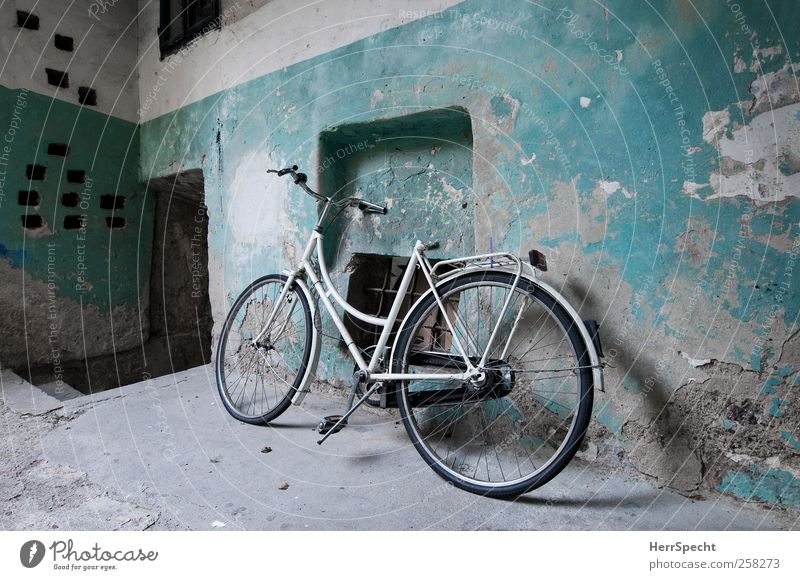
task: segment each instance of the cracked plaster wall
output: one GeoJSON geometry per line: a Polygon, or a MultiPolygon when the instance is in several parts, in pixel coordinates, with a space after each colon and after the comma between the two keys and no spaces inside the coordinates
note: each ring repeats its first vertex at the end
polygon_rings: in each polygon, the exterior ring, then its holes
{"type": "MultiPolygon", "coordinates": [[[[798,202],[797,195],[797,82],[793,62],[800,56],[797,30],[800,16],[790,3],[741,2],[739,14],[722,2],[663,3],[653,6],[608,2],[605,7],[567,1],[571,19],[546,6],[468,2],[325,52],[316,47],[285,68],[243,80],[232,79],[192,104],[178,104],[179,85],[165,87],[164,103],[174,103],[141,127],[144,175],[172,174],[176,167],[203,169],[209,192],[212,304],[218,322],[229,302],[252,277],[290,265],[317,212],[314,205],[281,180],[265,178],[264,169],[297,162],[313,176],[322,163],[318,135],[332,125],[381,120],[457,104],[470,112],[473,140],[471,199],[476,205],[473,233],[476,251],[493,246],[523,254],[533,246],[546,251],[551,268],[546,277],[589,317],[599,319],[611,368],[606,369],[608,392],[597,397],[593,430],[583,456],[637,472],[692,495],[714,487],[741,497],[797,507],[797,311],[798,202]],[[584,37],[591,32],[597,46],[616,56],[613,66],[598,57],[584,37]],[[510,26],[489,26],[487,17],[510,26]]],[[[320,371],[324,378],[347,376],[348,364],[332,356],[320,371]]],[[[385,243],[407,246],[406,231],[375,226],[385,243]]],[[[252,27],[270,20],[263,8],[242,20],[252,27]]],[[[377,189],[371,201],[386,202],[377,189]]],[[[332,353],[335,341],[323,344],[332,353]]]]}
{"type": "MultiPolygon", "coordinates": [[[[24,30],[8,24],[17,20],[11,6],[0,9],[0,39],[10,52],[8,68],[0,77],[0,295],[0,363],[5,368],[49,367],[54,377],[64,362],[132,348],[147,338],[148,294],[139,292],[148,286],[152,216],[152,208],[139,183],[138,125],[108,113],[114,95],[108,83],[98,87],[98,110],[73,104],[72,97],[57,98],[37,92],[38,81],[29,80],[31,88],[11,88],[23,82],[19,73],[30,59],[29,52],[54,33],[74,30],[73,21],[87,18],[78,5],[59,21],[40,11],[40,30],[24,30]],[[120,209],[108,210],[101,205],[103,196],[124,196],[120,209]],[[27,170],[33,164],[45,168],[41,179],[28,179],[27,170]],[[22,221],[29,217],[42,219],[39,227],[25,228],[22,221]],[[50,144],[67,145],[66,155],[51,153],[50,144]],[[124,227],[110,228],[107,219],[125,219],[124,227]],[[35,191],[28,206],[19,202],[35,191]],[[72,171],[83,172],[80,177],[70,177],[72,171]],[[37,38],[17,41],[16,36],[37,38]]],[[[87,73],[102,74],[101,53],[91,53],[73,52],[82,62],[73,69],[72,93],[87,73]]],[[[49,48],[43,50],[37,66],[27,72],[38,80],[53,58],[49,48]]]]}

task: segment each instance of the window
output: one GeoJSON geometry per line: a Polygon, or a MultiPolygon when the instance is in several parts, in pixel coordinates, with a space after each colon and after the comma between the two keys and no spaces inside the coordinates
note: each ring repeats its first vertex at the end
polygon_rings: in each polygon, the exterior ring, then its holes
{"type": "Polygon", "coordinates": [[[79,215],[66,215],[64,218],[64,230],[75,230],[80,229],[85,227],[85,216],[79,215]]]}
{"type": "Polygon", "coordinates": [[[158,32],[162,59],[169,55],[174,53],[195,38],[211,30],[219,27],[219,0],[161,0],[160,7],[160,26],[158,32]]]}
{"type": "Polygon", "coordinates": [[[67,170],[67,181],[70,183],[85,183],[86,178],[85,171],[81,170],[67,170]]]}
{"type": "Polygon", "coordinates": [[[88,106],[97,106],[97,97],[96,90],[90,87],[80,86],[78,92],[78,99],[80,104],[88,106]]]}
{"type": "Polygon", "coordinates": [[[69,80],[68,73],[63,71],[59,71],[54,69],[46,68],[45,71],[47,76],[48,84],[62,88],[69,88],[69,80]]]}
{"type": "Polygon", "coordinates": [[[119,209],[123,209],[125,204],[125,196],[117,195],[102,195],[100,199],[100,205],[101,209],[109,209],[114,210],[119,209]]]}
{"type": "Polygon", "coordinates": [[[39,30],[39,17],[33,14],[27,12],[21,11],[17,11],[17,24],[19,27],[31,30],[39,30]]]}
{"type": "Polygon", "coordinates": [[[18,201],[19,205],[24,206],[40,206],[40,195],[38,191],[30,190],[20,190],[18,196],[18,201]]]}
{"type": "Polygon", "coordinates": [[[57,49],[62,50],[68,52],[72,52],[74,47],[74,40],[72,37],[55,34],[54,39],[54,45],[57,49]]]}
{"type": "Polygon", "coordinates": [[[39,165],[34,164],[30,164],[26,166],[26,175],[29,180],[41,181],[45,181],[46,171],[46,167],[39,165]]]}
{"type": "Polygon", "coordinates": [[[49,143],[47,153],[49,155],[61,157],[66,157],[69,153],[70,150],[68,144],[58,143],[49,143]]]}
{"type": "Polygon", "coordinates": [[[107,217],[106,220],[107,227],[115,229],[118,228],[124,228],[126,224],[126,219],[123,217],[116,216],[112,217],[107,217]]]}
{"type": "Polygon", "coordinates": [[[22,227],[26,229],[38,229],[43,227],[43,218],[39,215],[31,215],[27,214],[21,216],[22,227]]]}
{"type": "Polygon", "coordinates": [[[80,195],[76,192],[66,192],[62,194],[62,205],[66,207],[78,207],[80,200],[80,195]]]}

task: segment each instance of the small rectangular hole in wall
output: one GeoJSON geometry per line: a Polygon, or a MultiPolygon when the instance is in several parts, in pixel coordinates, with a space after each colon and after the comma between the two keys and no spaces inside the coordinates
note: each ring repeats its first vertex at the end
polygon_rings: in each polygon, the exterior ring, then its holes
{"type": "Polygon", "coordinates": [[[72,230],[81,229],[84,224],[84,217],[80,215],[67,215],[64,219],[64,230],[72,230]]]}
{"type": "Polygon", "coordinates": [[[100,205],[101,209],[105,209],[114,210],[123,209],[125,204],[125,197],[118,195],[102,195],[100,199],[100,205]]]}
{"type": "Polygon", "coordinates": [[[69,149],[68,145],[61,143],[50,143],[48,146],[48,155],[56,156],[61,157],[66,157],[69,153],[70,149],[69,149]]]}
{"type": "Polygon", "coordinates": [[[54,44],[57,49],[65,51],[72,52],[73,50],[74,42],[72,37],[55,34],[54,40],[54,44]]]}
{"type": "Polygon", "coordinates": [[[67,170],[67,181],[71,183],[85,183],[85,171],[81,170],[67,170]]]}
{"type": "Polygon", "coordinates": [[[62,88],[69,88],[69,82],[68,73],[63,71],[59,71],[54,69],[46,68],[47,80],[48,78],[48,84],[62,88]]]}
{"type": "Polygon", "coordinates": [[[82,105],[91,106],[97,106],[97,97],[96,90],[92,88],[88,87],[79,87],[78,93],[79,97],[79,101],[82,105]]]}
{"type": "Polygon", "coordinates": [[[18,201],[19,205],[24,206],[38,206],[40,203],[40,195],[38,191],[30,190],[20,190],[18,196],[18,201]]]}
{"type": "Polygon", "coordinates": [[[43,227],[43,218],[39,215],[23,215],[21,217],[22,227],[26,229],[37,229],[43,227]]]}
{"type": "MultiPolygon", "coordinates": [[[[359,310],[378,317],[386,317],[389,313],[394,301],[409,259],[404,257],[385,255],[354,253],[346,269],[351,272],[348,284],[347,301],[359,310]]],[[[344,322],[354,341],[359,348],[365,349],[376,344],[383,328],[362,322],[346,313],[344,322]]],[[[429,289],[427,282],[421,271],[417,270],[401,305],[398,317],[399,323],[416,299],[429,289]]]]}
{"type": "Polygon", "coordinates": [[[126,221],[124,217],[114,216],[116,217],[107,217],[106,220],[107,227],[116,229],[125,227],[126,221]]]}
{"type": "Polygon", "coordinates": [[[80,201],[80,197],[78,193],[74,192],[67,192],[62,194],[62,205],[66,207],[77,207],[80,201]]]}
{"type": "Polygon", "coordinates": [[[17,11],[17,24],[19,27],[31,30],[39,30],[39,17],[33,14],[23,11],[17,11]]]}
{"type": "Polygon", "coordinates": [[[39,165],[29,164],[26,168],[26,175],[29,180],[42,181],[45,179],[46,173],[46,167],[39,165]]]}

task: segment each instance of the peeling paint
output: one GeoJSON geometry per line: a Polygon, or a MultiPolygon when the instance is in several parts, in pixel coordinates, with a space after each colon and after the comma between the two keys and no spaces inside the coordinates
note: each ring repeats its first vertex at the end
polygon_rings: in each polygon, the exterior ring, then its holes
{"type": "Polygon", "coordinates": [[[701,184],[688,181],[684,181],[682,189],[682,193],[686,194],[693,198],[702,200],[702,198],[697,192],[706,188],[710,186],[708,183],[703,183],[701,184]]]}
{"type": "Polygon", "coordinates": [[[709,111],[704,114],[702,120],[702,136],[704,141],[713,144],[724,132],[730,123],[730,115],[727,109],[720,111],[709,111]]]}
{"type": "Polygon", "coordinates": [[[681,356],[693,367],[696,368],[704,366],[709,364],[712,362],[710,358],[703,359],[697,358],[693,358],[685,352],[680,352],[681,356]]]}
{"type": "Polygon", "coordinates": [[[0,346],[0,361],[7,367],[58,363],[111,352],[134,347],[147,333],[146,315],[149,304],[148,289],[153,220],[152,199],[143,194],[139,180],[138,151],[133,145],[138,141],[138,127],[133,123],[31,91],[24,91],[24,111],[19,120],[12,118],[21,93],[0,86],[0,126],[8,128],[0,155],[0,326],[4,334],[0,346]],[[109,229],[106,220],[112,213],[100,206],[101,195],[118,194],[125,196],[125,208],[114,214],[127,220],[125,228],[109,229]],[[16,205],[17,192],[31,188],[39,192],[39,204],[33,208],[16,205]],[[47,169],[43,181],[28,181],[24,168],[34,161],[47,169]],[[45,226],[33,231],[21,228],[21,214],[40,215],[45,226]],[[69,142],[69,152],[66,159],[47,154],[48,144],[69,142]],[[67,170],[84,170],[84,183],[69,183],[67,170]],[[62,203],[64,192],[78,193],[77,205],[69,208],[62,203]],[[65,224],[66,215],[79,216],[82,227],[68,230],[65,224]]]}
{"type": "Polygon", "coordinates": [[[619,191],[627,198],[630,199],[635,196],[635,192],[630,192],[617,181],[611,181],[599,180],[594,192],[606,198],[619,191]]]}
{"type": "Polygon", "coordinates": [[[705,200],[745,196],[760,202],[775,202],[800,195],[800,120],[797,115],[800,111],[800,102],[759,114],[747,125],[732,131],[732,138],[720,137],[716,143],[721,157],[742,165],[734,165],[731,169],[712,173],[710,183],[715,193],[705,200]]]}
{"type": "Polygon", "coordinates": [[[761,470],[755,466],[751,466],[744,471],[728,472],[717,489],[724,493],[728,493],[743,499],[767,502],[771,504],[779,504],[797,508],[800,507],[800,481],[790,473],[782,470],[772,469],[761,470]]]}
{"type": "Polygon", "coordinates": [[[794,449],[800,451],[800,441],[796,438],[788,431],[782,431],[781,434],[781,438],[786,441],[789,446],[794,449]]]}
{"type": "Polygon", "coordinates": [[[768,413],[774,417],[783,417],[784,415],[783,410],[782,412],[781,407],[786,402],[779,398],[776,397],[772,399],[772,403],[768,413]]]}
{"type": "MultiPolygon", "coordinates": [[[[800,101],[800,97],[796,73],[800,70],[800,64],[791,64],[787,62],[780,70],[760,74],[750,83],[749,90],[753,100],[747,103],[747,111],[750,115],[771,111],[800,101]]],[[[762,72],[758,70],[752,72],[762,72]]]]}
{"type": "MultiPolygon", "coordinates": [[[[268,161],[247,156],[265,140],[273,164],[298,162],[324,191],[336,191],[343,183],[371,201],[393,200],[392,211],[374,222],[353,214],[329,231],[331,264],[344,264],[349,251],[396,254],[415,237],[443,239],[442,258],[492,246],[524,255],[531,248],[547,246],[550,269],[544,275],[588,316],[601,316],[615,364],[605,369],[608,389],[594,409],[599,461],[618,461],[664,484],[686,490],[715,488],[738,466],[723,454],[731,436],[737,437],[737,453],[754,457],[759,446],[779,458],[786,473],[797,463],[782,432],[790,432],[798,404],[790,375],[773,377],[772,366],[791,367],[798,356],[782,344],[790,334],[799,299],[791,283],[778,302],[775,281],[782,276],[800,216],[793,185],[795,136],[776,134],[762,114],[763,95],[792,77],[793,70],[780,73],[785,54],[799,49],[794,39],[782,55],[763,53],[757,75],[741,68],[751,64],[751,46],[774,46],[775,31],[766,14],[752,11],[754,38],[731,28],[729,14],[710,9],[705,28],[685,21],[667,9],[665,16],[682,42],[654,27],[646,11],[630,9],[625,16],[646,34],[647,54],[612,17],[608,19],[607,45],[624,49],[624,61],[637,90],[635,95],[612,68],[593,61],[585,44],[568,33],[559,35],[554,19],[531,5],[514,8],[514,23],[554,44],[531,53],[530,43],[504,35],[485,34],[480,52],[471,49],[475,38],[445,17],[419,20],[232,88],[143,125],[143,165],[161,170],[171,158],[199,165],[202,154],[214,155],[215,118],[225,118],[225,174],[219,176],[209,202],[224,214],[234,178],[238,188],[264,189],[236,167],[242,164],[265,165],[268,161]],[[409,131],[396,120],[424,111],[440,110],[457,104],[470,113],[469,146],[403,142],[409,131]],[[321,170],[324,158],[342,144],[388,124],[396,134],[396,153],[385,140],[343,162],[336,170],[321,170]],[[756,204],[739,185],[762,180],[768,190],[756,204]],[[456,51],[418,45],[420,38],[435,38],[440,46],[463,47],[456,51]],[[773,397],[786,401],[779,417],[769,414],[773,397]],[[745,134],[754,152],[743,161],[745,134]],[[771,144],[782,150],[770,166],[771,144]],[[720,42],[721,54],[709,43],[710,33],[720,42]],[[657,58],[666,76],[659,77],[652,64],[657,58]],[[686,60],[691,57],[695,70],[688,74],[686,60]],[[608,455],[618,448],[623,459],[608,455]]],[[[248,244],[246,233],[212,232],[211,250],[225,265],[225,287],[241,289],[254,269],[267,272],[280,265],[277,251],[248,244]],[[223,240],[237,240],[237,247],[223,247],[223,240]]],[[[313,202],[302,199],[290,207],[275,207],[297,228],[282,235],[281,243],[294,244],[317,215],[313,202]]],[[[333,380],[349,372],[337,349],[324,350],[322,377],[333,380]]],[[[603,20],[603,9],[581,6],[587,23],[603,20]]],[[[778,6],[777,18],[794,22],[798,16],[778,6]]],[[[469,0],[458,9],[490,9],[469,0]]],[[[788,122],[794,103],[774,119],[788,122]]],[[[343,293],[347,288],[347,275],[334,278],[343,293]]],[[[227,219],[225,227],[240,227],[236,219],[227,219]]]]}

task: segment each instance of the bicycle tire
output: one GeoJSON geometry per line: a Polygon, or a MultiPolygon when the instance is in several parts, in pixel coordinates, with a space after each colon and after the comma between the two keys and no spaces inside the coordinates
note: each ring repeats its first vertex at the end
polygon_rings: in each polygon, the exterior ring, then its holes
{"type": "MultiPolygon", "coordinates": [[[[231,331],[234,327],[241,312],[242,306],[246,306],[240,326],[244,326],[248,315],[247,311],[258,290],[270,284],[281,288],[289,278],[283,274],[270,274],[255,280],[239,295],[227,315],[218,344],[215,364],[218,391],[225,408],[235,419],[252,424],[266,424],[278,417],[291,405],[292,399],[309,370],[308,366],[311,355],[313,326],[311,309],[304,291],[296,284],[291,287],[285,299],[290,303],[296,299],[302,310],[302,322],[304,337],[297,341],[303,343],[297,353],[300,358],[291,383],[282,379],[285,384],[282,391],[276,390],[275,404],[256,413],[244,413],[230,392],[226,377],[226,351],[229,346],[231,331]]],[[[267,357],[273,351],[278,352],[274,347],[258,355],[265,360],[265,366],[269,366],[267,357]]],[[[248,367],[247,381],[255,363],[251,362],[248,367]]],[[[278,377],[273,367],[268,367],[273,374],[273,379],[278,377]]],[[[261,385],[265,399],[267,395],[263,381],[261,385]]],[[[248,339],[243,337],[241,341],[246,348],[248,339]]],[[[256,397],[256,388],[254,387],[253,401],[256,397]]],[[[257,372],[254,376],[257,382],[259,376],[257,372]]],[[[274,323],[280,319],[277,314],[274,323]]],[[[253,359],[260,363],[253,354],[253,359]]],[[[289,317],[285,320],[288,326],[289,317]]],[[[239,397],[244,400],[246,395],[239,397]]],[[[255,328],[250,332],[256,332],[255,328]]]]}
{"type": "MultiPolygon", "coordinates": [[[[590,423],[593,400],[593,379],[589,354],[578,325],[581,321],[572,319],[568,312],[551,296],[533,281],[523,277],[519,283],[519,290],[527,294],[558,321],[574,353],[577,364],[573,371],[577,378],[577,405],[567,437],[551,459],[539,469],[527,476],[509,483],[482,482],[458,472],[455,459],[452,468],[435,453],[424,439],[416,422],[409,384],[414,381],[396,381],[396,399],[405,428],[416,449],[431,468],[440,476],[460,489],[488,497],[505,498],[521,495],[545,484],[563,470],[578,450],[590,423]]],[[[434,295],[430,293],[413,307],[401,325],[393,355],[393,372],[406,373],[413,356],[410,348],[423,321],[438,309],[434,295]]],[[[437,285],[437,291],[443,300],[463,288],[492,284],[507,285],[513,291],[514,274],[501,271],[483,271],[463,274],[437,285]]],[[[486,461],[488,474],[489,456],[487,451],[486,461]]],[[[477,439],[477,434],[470,441],[477,439]]]]}

